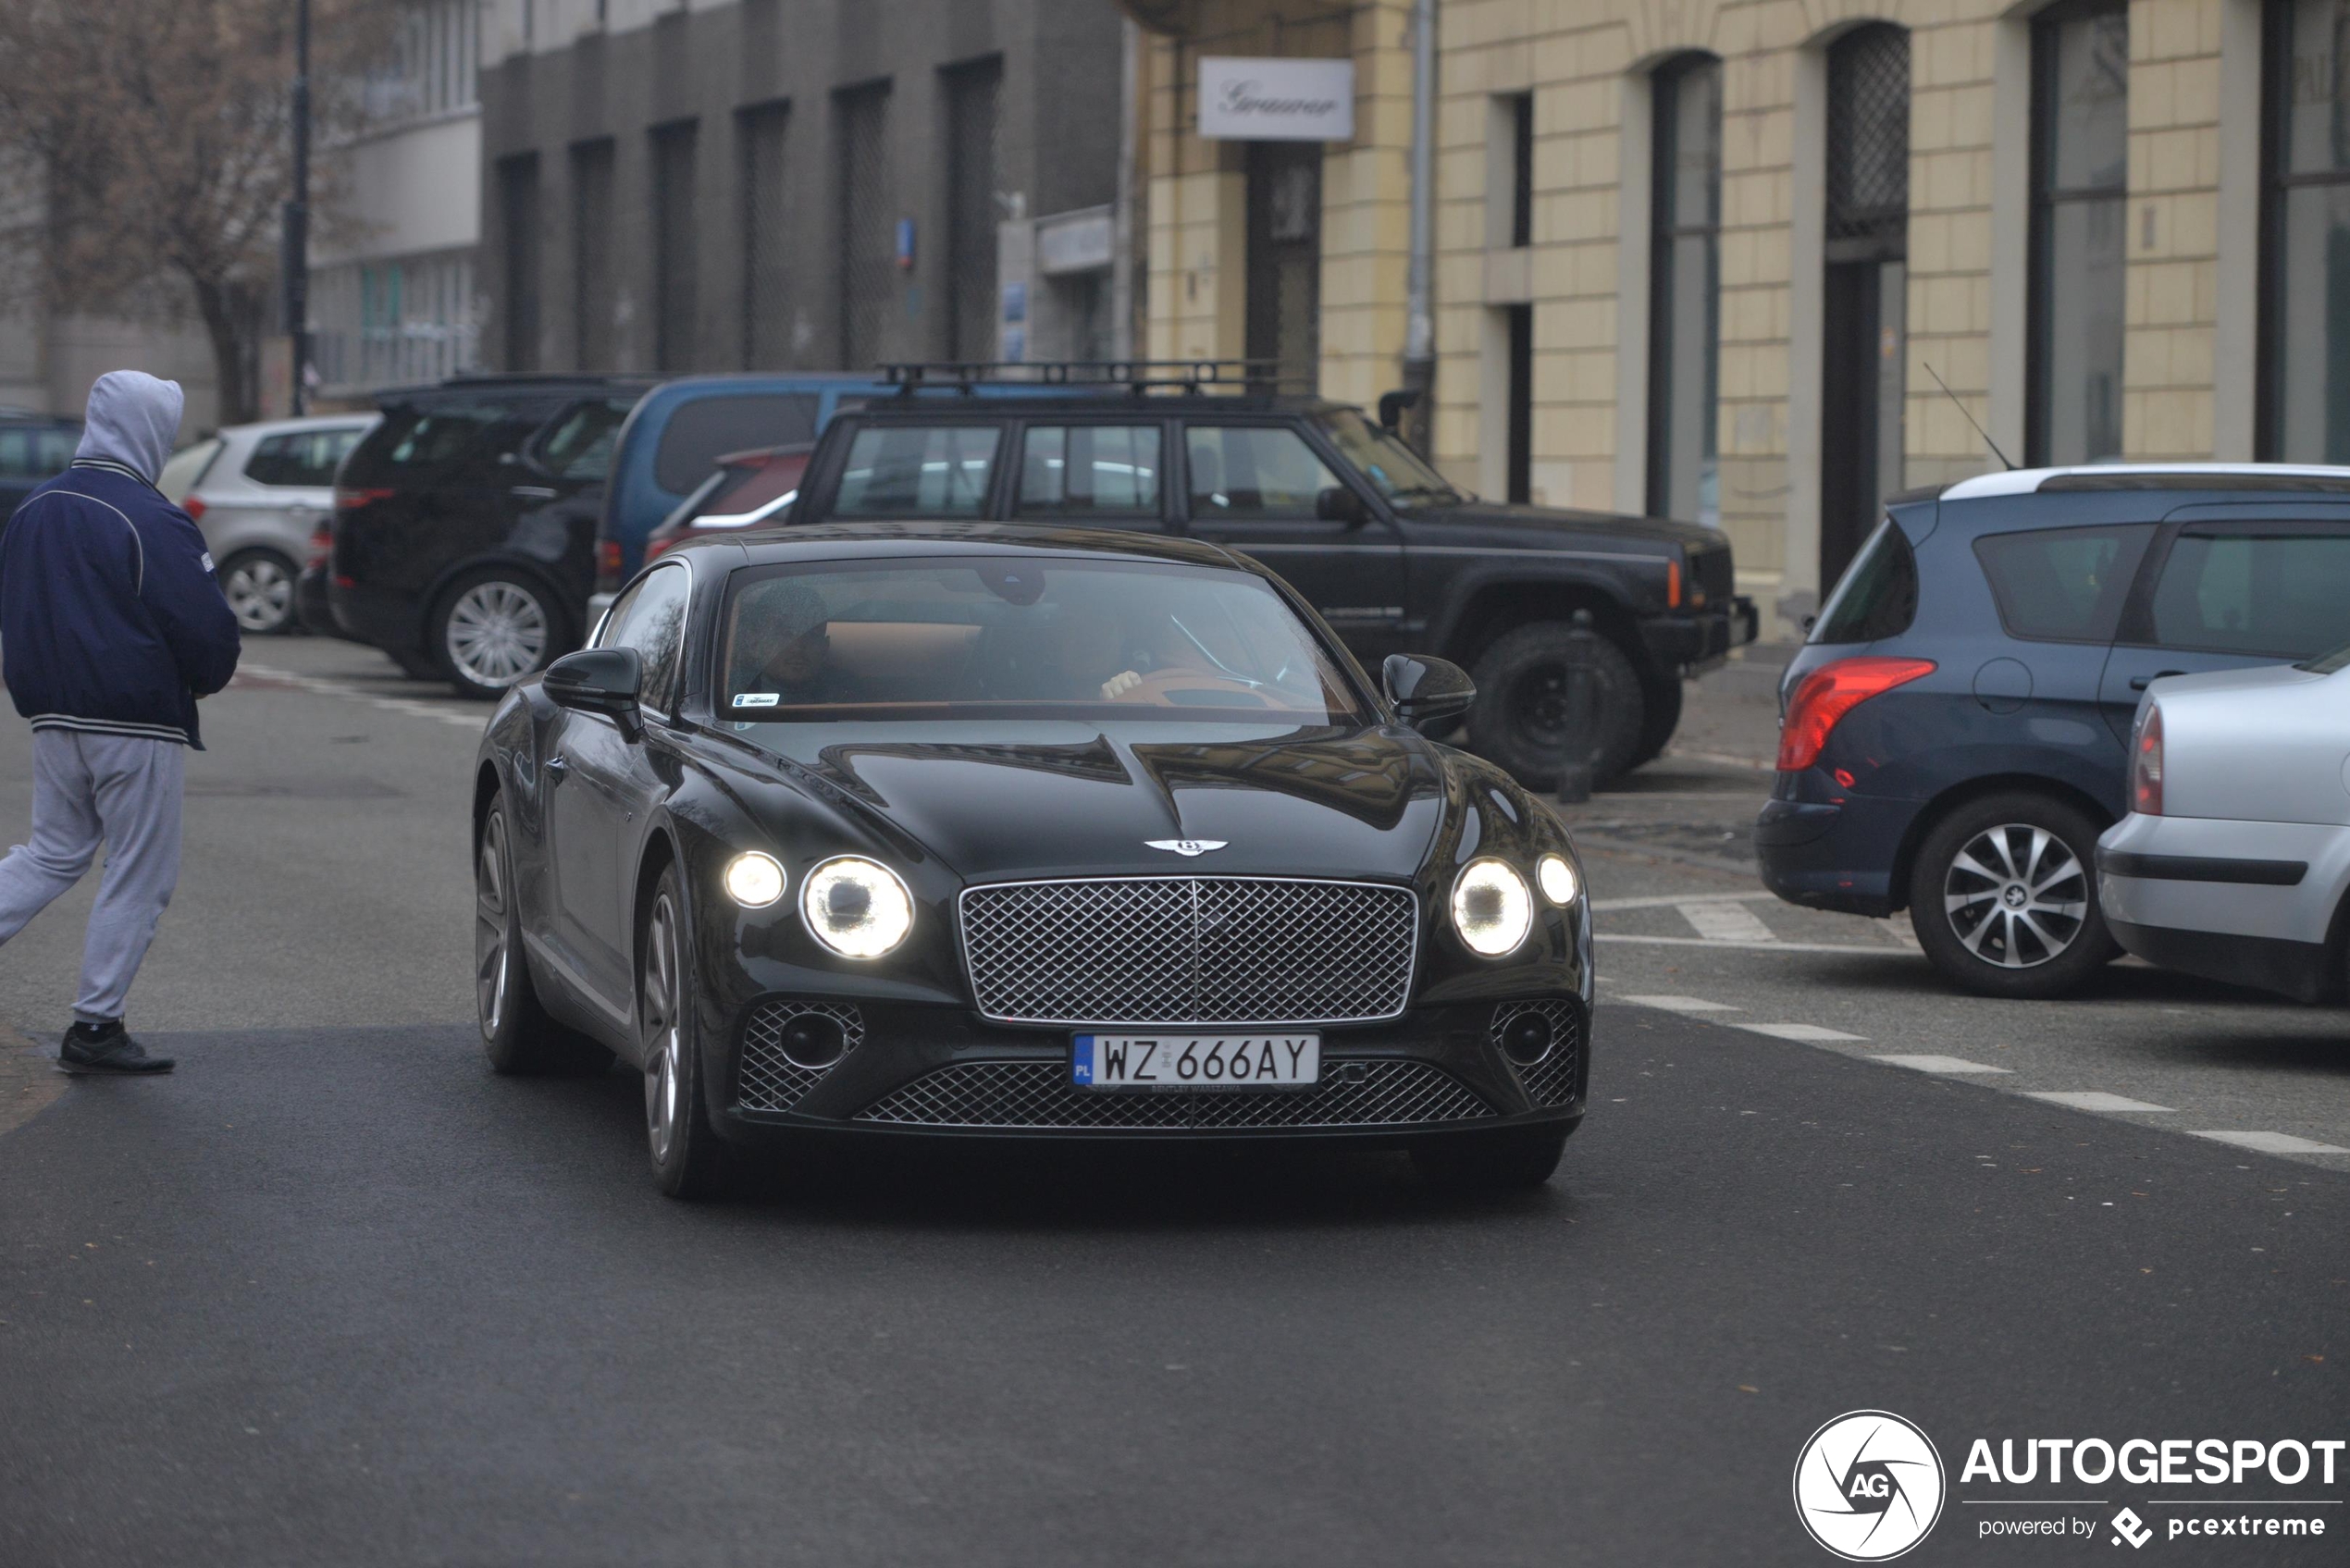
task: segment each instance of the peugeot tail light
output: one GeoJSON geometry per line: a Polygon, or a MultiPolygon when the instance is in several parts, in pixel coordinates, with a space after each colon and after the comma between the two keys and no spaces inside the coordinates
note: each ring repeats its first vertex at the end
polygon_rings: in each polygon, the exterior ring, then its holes
{"type": "Polygon", "coordinates": [[[1837,723],[1858,705],[1894,688],[1932,673],[1937,667],[1933,661],[1888,657],[1856,657],[1835,661],[1803,676],[1792,696],[1783,722],[1776,767],[1784,772],[1812,768],[1837,723]]]}
{"type": "Polygon", "coordinates": [[[2158,703],[2147,702],[2134,733],[2132,747],[2132,809],[2138,813],[2156,817],[2164,814],[2164,789],[2163,777],[2164,746],[2161,710],[2158,703]]]}
{"type": "Polygon", "coordinates": [[[339,488],[335,492],[335,505],[338,511],[356,511],[392,497],[396,492],[390,488],[339,488]]]}

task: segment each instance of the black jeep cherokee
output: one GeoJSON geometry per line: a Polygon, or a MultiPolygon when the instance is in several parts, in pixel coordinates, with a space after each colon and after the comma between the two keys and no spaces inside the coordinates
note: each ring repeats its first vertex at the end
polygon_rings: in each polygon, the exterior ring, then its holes
{"type": "Polygon", "coordinates": [[[1719,531],[1662,520],[1489,502],[1457,491],[1392,433],[1352,406],[1307,397],[1211,390],[1190,377],[1013,398],[974,397],[950,366],[886,366],[902,391],[835,418],[813,453],[789,523],[967,518],[1042,521],[1188,536],[1229,546],[1261,561],[1295,586],[1368,667],[1399,651],[1436,652],[1471,670],[1479,695],[1468,721],[1470,746],[1533,787],[1550,787],[1568,755],[1565,688],[1574,611],[1590,610],[1597,634],[1595,776],[1606,780],[1657,756],[1674,732],[1681,709],[1681,679],[1754,636],[1754,608],[1733,593],[1732,547],[1719,531]]]}

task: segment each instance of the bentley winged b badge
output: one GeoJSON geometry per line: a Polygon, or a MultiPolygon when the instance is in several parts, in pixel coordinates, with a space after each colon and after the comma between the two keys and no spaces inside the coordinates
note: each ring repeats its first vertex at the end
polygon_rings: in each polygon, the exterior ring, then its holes
{"type": "Polygon", "coordinates": [[[1226,847],[1229,841],[1181,839],[1144,841],[1147,847],[1178,854],[1189,858],[1226,847]]]}

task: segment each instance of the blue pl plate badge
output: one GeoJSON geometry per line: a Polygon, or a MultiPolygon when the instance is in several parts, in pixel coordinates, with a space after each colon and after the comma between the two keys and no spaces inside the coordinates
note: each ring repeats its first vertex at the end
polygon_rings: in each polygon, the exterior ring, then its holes
{"type": "Polygon", "coordinates": [[[1094,1082],[1095,1036],[1077,1036],[1072,1060],[1072,1079],[1074,1083],[1087,1086],[1094,1082]]]}

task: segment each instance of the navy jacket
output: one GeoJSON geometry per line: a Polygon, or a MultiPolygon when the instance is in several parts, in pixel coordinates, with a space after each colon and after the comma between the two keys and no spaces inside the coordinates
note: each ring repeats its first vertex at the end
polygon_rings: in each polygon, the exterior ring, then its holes
{"type": "Polygon", "coordinates": [[[27,495],[0,537],[0,670],[18,710],[35,727],[173,740],[201,748],[195,699],[223,688],[234,673],[241,649],[239,628],[214,574],[204,538],[192,520],[128,466],[103,459],[84,459],[27,495]]]}

